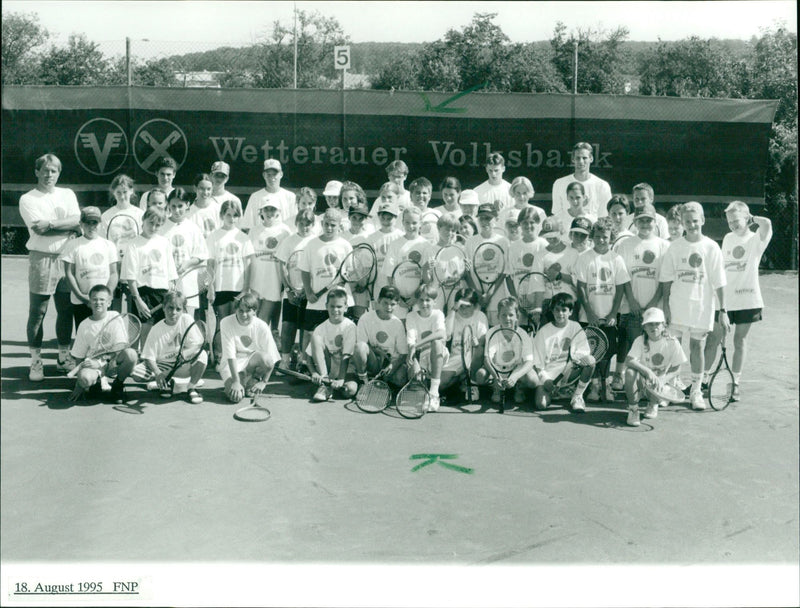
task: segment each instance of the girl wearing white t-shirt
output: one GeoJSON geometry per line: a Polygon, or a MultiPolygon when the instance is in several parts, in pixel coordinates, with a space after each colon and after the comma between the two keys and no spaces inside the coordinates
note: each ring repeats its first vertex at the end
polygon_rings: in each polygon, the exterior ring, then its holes
{"type": "MultiPolygon", "coordinates": [[[[724,288],[725,303],[730,324],[735,326],[733,338],[734,350],[731,367],[734,379],[732,398],[737,402],[740,397],[739,385],[746,354],[746,339],[753,324],[762,320],[763,301],[759,283],[759,262],[772,237],[773,232],[770,220],[765,217],[751,216],[748,205],[740,201],[734,201],[725,208],[726,218],[731,232],[725,235],[722,244],[722,253],[727,282],[724,288]],[[756,226],[756,232],[752,231],[750,226],[756,226]]],[[[705,349],[705,382],[708,382],[708,376],[720,343],[724,338],[719,322],[715,322],[714,330],[708,336],[705,349]]]]}
{"type": "MultiPolygon", "coordinates": [[[[675,377],[681,366],[687,359],[679,341],[667,333],[664,314],[661,309],[653,307],[646,310],[642,317],[643,334],[635,339],[626,358],[625,389],[628,405],[627,425],[640,426],[638,400],[643,393],[645,384],[662,383],[675,377]]],[[[645,418],[651,419],[657,416],[659,401],[651,398],[644,415],[645,418]]]]}
{"type": "Polygon", "coordinates": [[[262,207],[259,211],[260,225],[256,226],[248,233],[255,253],[251,265],[250,288],[261,298],[258,314],[259,318],[268,323],[276,336],[279,322],[282,289],[279,263],[275,257],[275,253],[279,245],[292,231],[280,220],[280,210],[275,199],[266,198],[262,207]]]}
{"type": "MultiPolygon", "coordinates": [[[[110,240],[116,245],[118,250],[117,275],[121,272],[121,263],[129,242],[141,232],[142,218],[144,211],[134,204],[136,199],[133,179],[124,174],[119,174],[112,181],[110,185],[110,191],[115,204],[102,213],[99,234],[110,240]],[[115,222],[110,234],[109,229],[110,221],[119,215],[129,216],[132,220],[115,222]],[[135,223],[135,230],[131,229],[135,223]]],[[[114,292],[114,297],[111,308],[112,310],[121,311],[123,295],[128,299],[127,286],[124,282],[119,282],[114,292]]]]}

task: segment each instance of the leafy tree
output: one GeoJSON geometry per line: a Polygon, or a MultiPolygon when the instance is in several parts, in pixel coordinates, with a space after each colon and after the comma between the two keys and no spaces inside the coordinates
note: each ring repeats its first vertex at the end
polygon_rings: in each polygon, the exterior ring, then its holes
{"type": "Polygon", "coordinates": [[[571,90],[573,86],[574,58],[575,41],[578,43],[578,70],[577,93],[618,93],[622,92],[625,79],[621,70],[627,62],[627,51],[624,46],[624,42],[628,38],[629,30],[621,26],[611,31],[592,28],[580,29],[568,36],[565,23],[558,22],[550,42],[553,52],[553,64],[560,75],[563,86],[571,90]]]}
{"type": "Polygon", "coordinates": [[[640,93],[647,95],[655,95],[689,97],[740,97],[743,92],[743,83],[746,73],[743,63],[734,60],[722,45],[714,39],[703,39],[693,36],[683,40],[672,42],[659,42],[656,48],[642,55],[639,60],[640,84],[640,93]]]}
{"type": "Polygon", "coordinates": [[[5,13],[2,17],[2,84],[30,84],[36,81],[37,59],[35,51],[47,41],[49,34],[39,23],[38,15],[22,13],[5,13]]]}
{"type": "Polygon", "coordinates": [[[54,85],[85,85],[104,84],[108,78],[108,62],[100,50],[98,44],[88,40],[85,34],[71,34],[67,46],[61,48],[53,46],[42,58],[39,68],[40,78],[43,84],[54,85]]]}
{"type": "Polygon", "coordinates": [[[419,59],[419,50],[409,52],[405,52],[396,57],[394,61],[385,63],[371,82],[372,88],[387,90],[394,89],[409,90],[420,89],[418,75],[420,71],[419,59]]]}
{"type": "MultiPolygon", "coordinates": [[[[338,81],[338,75],[333,62],[333,46],[345,44],[349,41],[337,19],[326,17],[316,11],[310,12],[297,10],[297,72],[299,88],[323,87],[331,86],[338,81]]],[[[257,72],[254,78],[255,86],[265,88],[293,87],[294,35],[293,25],[285,26],[276,20],[271,39],[261,44],[257,72]]]]}
{"type": "Polygon", "coordinates": [[[562,81],[551,60],[551,54],[533,44],[518,44],[511,45],[507,62],[504,66],[503,84],[501,90],[520,92],[566,92],[567,90],[562,81]]]}

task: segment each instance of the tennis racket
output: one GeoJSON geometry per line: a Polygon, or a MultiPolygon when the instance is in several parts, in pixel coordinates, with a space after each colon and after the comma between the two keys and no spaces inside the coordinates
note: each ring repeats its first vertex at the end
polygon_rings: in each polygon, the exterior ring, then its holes
{"type": "Polygon", "coordinates": [[[721,343],[721,354],[717,365],[709,381],[708,394],[709,403],[714,410],[719,411],[726,409],[733,399],[734,378],[727,359],[725,340],[725,335],[721,343]]]}
{"type": "Polygon", "coordinates": [[[418,263],[410,260],[405,260],[397,265],[392,274],[391,283],[397,290],[406,308],[411,309],[416,292],[422,283],[422,268],[418,263]]]}
{"type": "Polygon", "coordinates": [[[395,403],[398,413],[403,417],[409,419],[414,419],[421,418],[426,412],[431,399],[427,388],[425,384],[425,374],[423,370],[412,377],[409,381],[397,394],[395,403]]]}
{"type": "Polygon", "coordinates": [[[463,277],[466,267],[466,257],[462,248],[456,245],[447,245],[439,249],[434,258],[433,269],[434,274],[441,287],[444,298],[444,313],[447,314],[453,293],[463,277]]]}
{"type": "Polygon", "coordinates": [[[73,379],[83,367],[88,360],[102,359],[107,360],[112,356],[138,341],[141,330],[141,323],[137,316],[129,313],[117,315],[107,321],[100,330],[84,361],[66,375],[73,379]]]}
{"type": "Polygon", "coordinates": [[[461,356],[462,364],[464,368],[466,389],[465,400],[471,404],[473,401],[473,387],[470,370],[472,366],[475,347],[477,346],[477,342],[475,338],[473,329],[470,325],[466,325],[462,330],[461,341],[461,356]]]}
{"type": "Polygon", "coordinates": [[[318,298],[328,291],[334,286],[343,282],[353,283],[357,283],[367,279],[373,271],[375,264],[375,253],[370,246],[363,244],[359,244],[348,253],[341,262],[336,274],[327,286],[314,294],[318,298]]]}
{"type": "Polygon", "coordinates": [[[359,259],[358,264],[364,268],[369,267],[369,271],[365,274],[357,273],[364,276],[353,283],[353,291],[358,293],[367,292],[371,298],[372,291],[377,278],[378,270],[377,257],[375,251],[372,246],[366,243],[360,243],[354,247],[359,251],[355,254],[359,259]]]}
{"type": "Polygon", "coordinates": [[[544,290],[546,291],[546,285],[549,281],[546,275],[540,272],[529,272],[521,277],[516,287],[517,297],[520,307],[526,313],[528,331],[535,333],[541,324],[542,318],[542,312],[540,309],[538,321],[534,317],[534,312],[537,298],[535,294],[544,290]]]}
{"type": "Polygon", "coordinates": [[[271,412],[265,405],[267,396],[260,393],[251,398],[249,405],[245,407],[237,409],[233,414],[233,418],[239,421],[248,422],[262,422],[271,419],[271,412]]]}
{"type": "Polygon", "coordinates": [[[622,234],[616,237],[612,244],[611,249],[616,252],[618,248],[625,240],[635,236],[632,234],[628,233],[626,234],[622,234]]]}
{"type": "MultiPolygon", "coordinates": [[[[274,368],[278,373],[296,378],[302,380],[309,382],[314,381],[310,375],[299,372],[292,370],[286,369],[279,367],[274,368]]],[[[323,384],[330,385],[331,381],[329,378],[324,378],[322,381],[323,384]]]]}
{"type": "Polygon", "coordinates": [[[523,343],[520,334],[514,329],[502,327],[496,327],[487,334],[486,343],[486,360],[501,393],[500,414],[505,412],[505,398],[506,382],[511,373],[521,364],[523,343]]]}
{"type": "Polygon", "coordinates": [[[124,251],[128,244],[139,235],[139,224],[133,216],[124,213],[120,213],[113,217],[108,224],[106,233],[107,239],[113,242],[118,248],[119,257],[122,258],[124,251]]]}
{"type": "MultiPolygon", "coordinates": [[[[193,298],[207,292],[213,282],[213,276],[206,266],[195,266],[184,271],[180,276],[178,280],[179,284],[183,278],[192,272],[197,271],[197,288],[193,294],[183,294],[186,300],[193,298]]],[[[160,309],[163,308],[163,302],[150,310],[151,314],[160,309]]]]}
{"type": "Polygon", "coordinates": [[[390,387],[382,378],[388,373],[391,368],[391,360],[373,379],[361,386],[356,395],[355,402],[358,408],[367,413],[377,413],[383,411],[388,407],[392,400],[392,393],[390,387]]]}
{"type": "Polygon", "coordinates": [[[584,334],[589,347],[589,354],[594,358],[595,362],[602,360],[607,354],[609,346],[606,335],[598,328],[594,326],[587,326],[575,334],[570,341],[566,365],[563,371],[554,381],[553,399],[563,399],[571,397],[581,373],[581,367],[573,364],[583,344],[582,340],[577,339],[582,330],[584,334]]]}
{"type": "Polygon", "coordinates": [[[204,350],[206,338],[206,327],[204,322],[198,320],[189,325],[183,333],[175,360],[165,378],[166,384],[170,384],[175,373],[182,367],[186,365],[190,365],[198,359],[204,350]]]}
{"type": "Polygon", "coordinates": [[[681,404],[687,401],[686,397],[683,392],[675,386],[667,382],[661,381],[651,382],[645,384],[645,391],[650,399],[660,401],[667,401],[676,404],[681,404]]]}
{"type": "Polygon", "coordinates": [[[473,264],[472,269],[479,283],[482,295],[487,296],[490,300],[499,285],[502,279],[505,268],[505,253],[499,245],[491,242],[485,242],[478,246],[473,255],[473,264]]]}
{"type": "Polygon", "coordinates": [[[429,210],[421,214],[420,223],[420,235],[433,243],[437,243],[439,238],[437,225],[439,216],[436,212],[429,210]]]}
{"type": "Polygon", "coordinates": [[[288,258],[285,265],[284,272],[287,284],[286,286],[289,293],[289,301],[298,307],[305,298],[303,281],[302,280],[302,272],[299,267],[299,261],[304,251],[299,249],[293,252],[288,258]]]}

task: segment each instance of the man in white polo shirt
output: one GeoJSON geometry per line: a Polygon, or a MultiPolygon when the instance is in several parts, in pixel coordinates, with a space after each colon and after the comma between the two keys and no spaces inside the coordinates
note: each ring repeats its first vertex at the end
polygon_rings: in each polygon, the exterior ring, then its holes
{"type": "Polygon", "coordinates": [[[593,161],[593,149],[590,143],[580,142],[573,147],[572,162],[574,169],[574,173],[556,180],[553,185],[552,196],[552,206],[551,215],[563,216],[569,207],[567,195],[567,189],[570,183],[575,182],[581,183],[588,199],[588,205],[586,211],[598,218],[608,215],[606,206],[612,195],[610,185],[605,181],[589,172],[593,161]]]}
{"type": "Polygon", "coordinates": [[[277,198],[280,206],[281,219],[284,223],[298,213],[295,194],[279,186],[283,175],[281,165],[277,159],[265,159],[262,175],[265,181],[265,187],[251,194],[238,227],[245,232],[260,224],[258,214],[264,199],[267,195],[273,195],[272,199],[277,198]]]}
{"type": "Polygon", "coordinates": [[[69,354],[73,323],[69,284],[64,275],[64,264],[58,257],[71,237],[80,234],[80,209],[74,191],[56,186],[62,167],[60,160],[54,155],[46,154],[36,159],[35,168],[38,186],[20,197],[19,209],[23,220],[29,231],[30,237],[26,244],[29,254],[29,309],[27,325],[27,339],[31,354],[29,377],[31,381],[38,382],[44,380],[43,363],[41,357],[41,347],[43,340],[43,324],[51,294],[54,298],[57,312],[56,333],[59,353],[57,363],[58,371],[70,371],[75,365],[69,354]]]}

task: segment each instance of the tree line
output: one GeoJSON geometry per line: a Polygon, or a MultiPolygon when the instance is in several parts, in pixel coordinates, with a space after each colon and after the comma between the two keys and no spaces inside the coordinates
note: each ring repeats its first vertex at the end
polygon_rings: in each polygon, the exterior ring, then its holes
{"type": "MultiPolygon", "coordinates": [[[[677,41],[633,42],[626,27],[610,29],[587,28],[570,31],[559,21],[549,41],[513,43],[495,22],[496,13],[476,13],[466,26],[449,29],[440,39],[422,44],[384,43],[352,43],[339,22],[316,11],[298,10],[297,14],[298,88],[329,88],[341,86],[332,61],[334,45],[351,44],[353,71],[368,75],[372,89],[456,92],[478,86],[490,92],[569,93],[575,88],[579,94],[629,94],[687,97],[776,99],[780,101],[770,139],[769,160],[765,189],[768,211],[785,242],[796,244],[778,255],[789,256],[797,252],[796,222],[788,221],[797,215],[797,35],[778,22],[747,41],[707,39],[693,36],[677,41]],[[578,55],[577,83],[573,83],[575,44],[578,55]]],[[[127,85],[125,57],[107,58],[85,34],[72,34],[65,46],[48,45],[49,35],[34,13],[4,13],[2,23],[2,84],[85,85],[127,85]]],[[[208,70],[218,72],[221,87],[285,88],[294,86],[294,25],[275,21],[269,34],[256,44],[241,48],[228,47],[144,61],[135,59],[132,66],[133,84],[149,86],[180,86],[177,72],[208,70]]]]}

